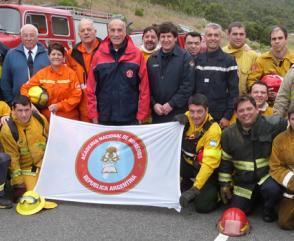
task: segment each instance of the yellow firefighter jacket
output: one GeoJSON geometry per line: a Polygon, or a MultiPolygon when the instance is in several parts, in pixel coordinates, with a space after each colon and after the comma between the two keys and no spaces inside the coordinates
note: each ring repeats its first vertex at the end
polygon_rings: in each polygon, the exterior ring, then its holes
{"type": "Polygon", "coordinates": [[[223,48],[223,51],[235,57],[238,67],[239,87],[239,94],[242,95],[246,95],[247,93],[247,82],[248,76],[251,71],[252,66],[255,62],[257,57],[257,53],[255,51],[251,50],[249,46],[245,45],[237,50],[229,45],[228,45],[223,48]]]}
{"type": "Polygon", "coordinates": [[[0,117],[5,116],[9,116],[11,111],[10,108],[6,102],[2,101],[0,101],[0,117]]]}
{"type": "Polygon", "coordinates": [[[284,77],[294,62],[294,54],[292,51],[288,50],[283,60],[278,60],[274,58],[271,52],[272,51],[268,51],[258,57],[257,56],[256,63],[252,66],[252,70],[250,75],[249,73],[247,84],[247,88],[250,89],[251,85],[257,80],[259,80],[265,75],[272,74],[276,74],[282,77],[284,77]]]}
{"type": "Polygon", "coordinates": [[[294,198],[294,191],[293,193],[294,187],[294,131],[290,126],[287,130],[281,133],[274,139],[272,151],[269,162],[270,170],[270,174],[279,184],[283,185],[286,189],[286,198],[288,194],[290,196],[287,198],[294,198]],[[291,188],[292,192],[289,190],[291,188]]]}
{"type": "Polygon", "coordinates": [[[48,132],[48,123],[45,117],[41,116],[44,121],[44,127],[32,114],[32,116],[28,123],[24,124],[17,119],[13,113],[11,117],[13,119],[16,125],[18,132],[19,137],[17,142],[16,142],[7,123],[2,126],[0,134],[0,140],[3,146],[4,152],[11,156],[11,161],[10,171],[11,179],[11,185],[24,184],[24,180],[23,175],[35,175],[32,169],[41,167],[43,157],[45,150],[48,132]]]}
{"type": "MultiPolygon", "coordinates": [[[[195,178],[194,184],[193,186],[200,190],[214,171],[219,166],[221,158],[221,148],[220,144],[221,134],[221,129],[217,123],[218,122],[214,122],[199,140],[196,147],[196,154],[203,148],[203,154],[202,163],[199,171],[195,178]]],[[[186,136],[190,137],[197,134],[197,132],[200,132],[207,121],[212,120],[212,117],[208,114],[205,119],[202,125],[198,128],[196,128],[189,114],[189,110],[185,114],[188,118],[190,126],[189,127],[185,134],[186,136]]],[[[193,161],[186,160],[191,166],[193,161]]]]}

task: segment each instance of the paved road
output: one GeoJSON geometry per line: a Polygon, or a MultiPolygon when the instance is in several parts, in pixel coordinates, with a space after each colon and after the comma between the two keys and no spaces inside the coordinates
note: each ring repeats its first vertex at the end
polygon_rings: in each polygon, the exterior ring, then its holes
{"type": "MultiPolygon", "coordinates": [[[[94,241],[98,240],[115,241],[123,240],[142,241],[199,241],[213,241],[218,235],[216,227],[216,223],[222,211],[222,209],[216,211],[211,214],[198,214],[194,212],[192,206],[179,213],[173,210],[163,208],[132,206],[96,205],[62,202],[57,209],[44,211],[38,214],[26,217],[16,214],[14,209],[8,210],[0,210],[0,241],[59,241],[63,240],[82,241],[94,241]]],[[[268,224],[262,221],[258,212],[249,217],[253,227],[250,234],[237,238],[229,238],[228,241],[232,241],[236,240],[241,241],[294,241],[294,231],[283,231],[278,228],[276,223],[268,224]]]]}

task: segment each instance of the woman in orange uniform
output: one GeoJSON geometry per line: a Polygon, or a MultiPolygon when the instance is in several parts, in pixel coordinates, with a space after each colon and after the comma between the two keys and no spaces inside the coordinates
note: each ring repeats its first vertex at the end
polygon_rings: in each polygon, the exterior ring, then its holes
{"type": "Polygon", "coordinates": [[[21,90],[21,94],[28,96],[28,92],[31,87],[35,86],[39,86],[47,90],[49,99],[48,100],[48,106],[41,110],[41,111],[47,118],[49,121],[51,112],[55,114],[66,118],[78,120],[79,119],[79,115],[77,107],[81,99],[82,92],[80,86],[79,81],[75,72],[64,64],[64,60],[65,50],[61,44],[55,43],[50,45],[48,49],[49,58],[51,65],[42,69],[38,72],[26,83],[22,86],[21,90]]]}

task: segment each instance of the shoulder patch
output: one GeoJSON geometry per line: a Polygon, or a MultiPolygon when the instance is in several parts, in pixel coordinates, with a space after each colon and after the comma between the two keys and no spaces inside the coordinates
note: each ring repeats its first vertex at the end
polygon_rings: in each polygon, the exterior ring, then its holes
{"type": "Polygon", "coordinates": [[[258,69],[259,69],[257,64],[253,64],[251,68],[251,71],[254,72],[258,71],[258,69]]]}

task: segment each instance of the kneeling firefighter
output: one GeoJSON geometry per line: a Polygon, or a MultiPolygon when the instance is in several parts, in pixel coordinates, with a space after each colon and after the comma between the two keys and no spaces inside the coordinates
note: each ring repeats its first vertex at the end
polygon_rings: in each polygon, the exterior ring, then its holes
{"type": "Polygon", "coordinates": [[[207,213],[216,208],[218,200],[218,183],[216,170],[220,164],[221,156],[221,148],[220,144],[221,134],[221,129],[217,122],[214,121],[208,111],[208,100],[203,94],[196,94],[191,96],[188,101],[189,109],[185,114],[177,115],[175,119],[185,126],[182,144],[181,161],[181,168],[180,172],[181,178],[181,189],[182,193],[180,198],[180,202],[183,207],[187,207],[190,202],[194,201],[194,205],[197,212],[203,213],[207,213]]]}

